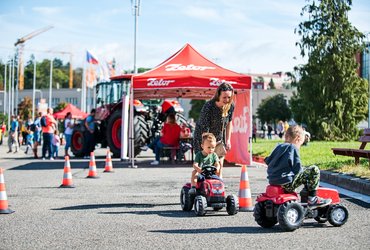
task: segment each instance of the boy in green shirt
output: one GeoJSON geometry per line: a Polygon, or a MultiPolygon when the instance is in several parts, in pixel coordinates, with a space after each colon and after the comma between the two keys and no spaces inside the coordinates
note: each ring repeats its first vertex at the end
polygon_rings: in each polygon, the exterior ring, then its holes
{"type": "Polygon", "coordinates": [[[202,168],[206,166],[212,166],[216,167],[218,173],[220,169],[220,161],[217,155],[214,151],[215,151],[216,144],[216,140],[215,136],[211,133],[204,133],[202,136],[202,141],[201,145],[202,151],[199,151],[195,156],[194,162],[193,165],[194,170],[192,171],[191,180],[191,184],[192,188],[188,191],[191,193],[195,193],[196,189],[196,185],[198,177],[198,175],[202,173],[202,168]]]}

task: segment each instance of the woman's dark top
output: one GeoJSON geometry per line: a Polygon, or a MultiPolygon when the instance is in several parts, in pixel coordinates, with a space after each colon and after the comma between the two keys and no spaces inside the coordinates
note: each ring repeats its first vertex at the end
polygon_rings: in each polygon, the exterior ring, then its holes
{"type": "Polygon", "coordinates": [[[223,136],[225,130],[228,123],[231,122],[234,110],[234,104],[232,104],[229,111],[227,117],[222,117],[222,109],[216,106],[216,102],[213,98],[204,104],[201,110],[200,115],[195,128],[194,135],[194,139],[193,144],[195,154],[196,153],[201,150],[201,146],[202,134],[207,132],[212,133],[215,135],[217,141],[223,140],[225,144],[225,136],[223,136]],[[224,131],[221,130],[224,128],[224,131]]]}

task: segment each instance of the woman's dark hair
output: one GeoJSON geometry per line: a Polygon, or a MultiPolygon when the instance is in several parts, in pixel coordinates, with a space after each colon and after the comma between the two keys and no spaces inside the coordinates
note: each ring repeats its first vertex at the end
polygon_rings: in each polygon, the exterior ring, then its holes
{"type": "Polygon", "coordinates": [[[66,116],[64,117],[67,118],[70,114],[71,116],[71,112],[67,112],[66,116]]]}

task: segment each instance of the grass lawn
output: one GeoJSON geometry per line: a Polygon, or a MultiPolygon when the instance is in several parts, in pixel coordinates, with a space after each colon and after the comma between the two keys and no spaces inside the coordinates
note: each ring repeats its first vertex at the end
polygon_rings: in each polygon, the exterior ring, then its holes
{"type": "MultiPolygon", "coordinates": [[[[361,143],[357,141],[345,142],[310,141],[307,146],[302,146],[300,150],[300,154],[303,165],[307,166],[315,164],[322,170],[327,170],[349,174],[359,177],[370,179],[370,169],[368,160],[360,158],[360,164],[356,166],[354,163],[354,157],[342,156],[335,156],[330,148],[354,148],[358,149],[361,143]]],[[[252,150],[254,155],[262,156],[265,157],[269,155],[277,144],[283,142],[282,139],[273,140],[269,140],[257,138],[257,142],[253,144],[252,150]]]]}

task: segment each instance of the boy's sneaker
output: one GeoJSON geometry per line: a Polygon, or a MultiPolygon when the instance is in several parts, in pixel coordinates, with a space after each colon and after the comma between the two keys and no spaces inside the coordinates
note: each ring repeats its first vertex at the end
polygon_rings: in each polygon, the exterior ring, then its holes
{"type": "Polygon", "coordinates": [[[139,148],[143,151],[147,151],[148,150],[148,146],[146,145],[143,146],[139,148]]]}
{"type": "Polygon", "coordinates": [[[191,195],[195,195],[196,193],[196,188],[195,187],[191,187],[189,190],[189,194],[191,195]]]}
{"type": "Polygon", "coordinates": [[[155,161],[157,160],[154,161],[149,164],[154,165],[159,165],[159,161],[155,161]]]}
{"type": "Polygon", "coordinates": [[[332,202],[332,199],[324,199],[317,196],[310,198],[309,196],[308,201],[308,207],[310,207],[312,209],[322,207],[324,207],[328,205],[332,202]]]}

